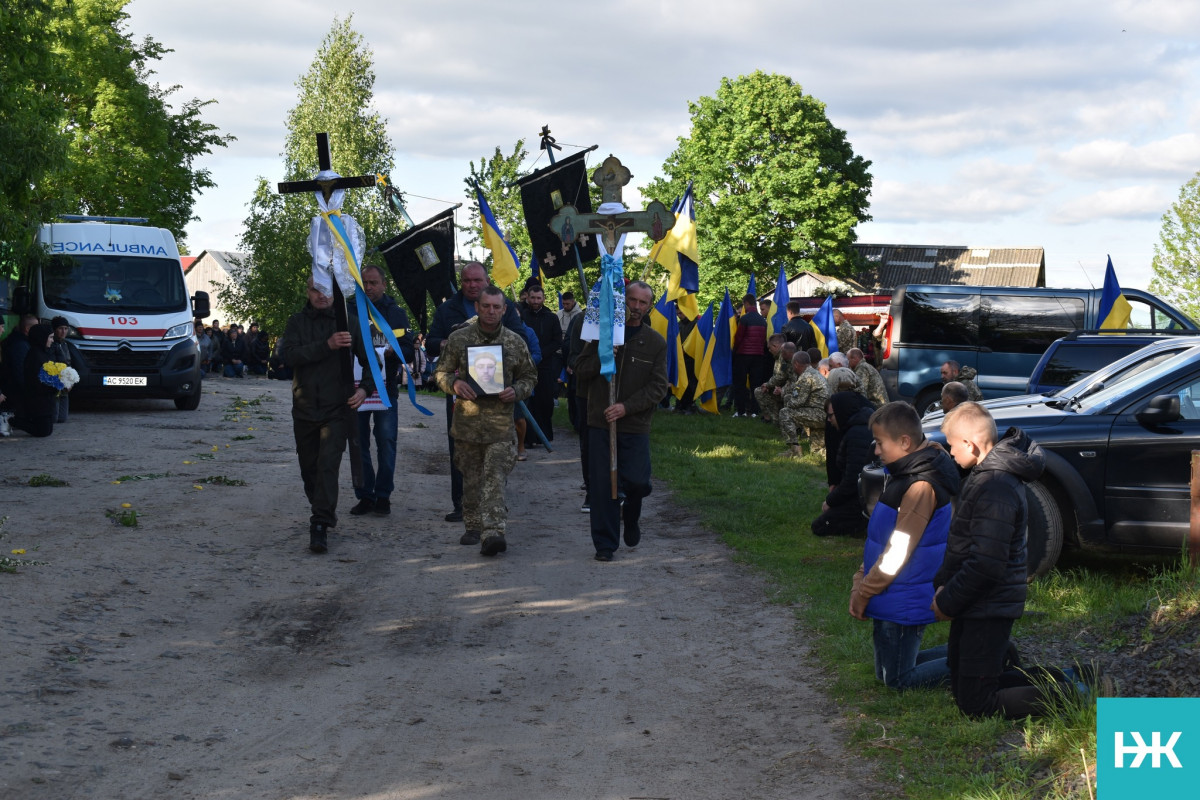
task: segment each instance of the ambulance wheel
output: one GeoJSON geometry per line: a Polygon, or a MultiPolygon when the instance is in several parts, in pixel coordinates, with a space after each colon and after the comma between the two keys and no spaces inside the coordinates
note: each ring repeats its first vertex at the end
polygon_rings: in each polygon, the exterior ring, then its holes
{"type": "Polygon", "coordinates": [[[198,385],[194,392],[189,395],[174,398],[174,402],[178,410],[191,411],[198,409],[201,398],[201,387],[198,385]]]}

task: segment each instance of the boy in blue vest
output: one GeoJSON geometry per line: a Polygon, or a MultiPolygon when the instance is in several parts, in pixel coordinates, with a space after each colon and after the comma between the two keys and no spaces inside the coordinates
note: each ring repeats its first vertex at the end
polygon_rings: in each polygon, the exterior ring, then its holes
{"type": "Polygon", "coordinates": [[[876,676],[890,688],[901,690],[945,684],[949,677],[945,647],[919,650],[925,625],[937,621],[931,607],[934,595],[933,579],[943,561],[952,515],[951,500],[959,488],[958,472],[951,457],[936,443],[925,439],[916,409],[904,402],[890,402],[873,412],[868,423],[875,441],[875,452],[887,468],[888,476],[868,523],[863,563],[855,577],[848,611],[859,620],[873,619],[876,676]]]}

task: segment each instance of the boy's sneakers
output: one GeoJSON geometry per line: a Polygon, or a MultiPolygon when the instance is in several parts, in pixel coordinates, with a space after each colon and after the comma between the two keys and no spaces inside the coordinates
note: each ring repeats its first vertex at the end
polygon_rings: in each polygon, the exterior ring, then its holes
{"type": "Polygon", "coordinates": [[[0,436],[5,437],[9,437],[11,434],[11,426],[9,420],[11,414],[7,412],[0,412],[0,436]]]}
{"type": "Polygon", "coordinates": [[[1119,681],[1107,674],[1094,662],[1092,663],[1065,668],[1063,672],[1073,681],[1076,688],[1082,694],[1100,697],[1120,697],[1119,681]]]}

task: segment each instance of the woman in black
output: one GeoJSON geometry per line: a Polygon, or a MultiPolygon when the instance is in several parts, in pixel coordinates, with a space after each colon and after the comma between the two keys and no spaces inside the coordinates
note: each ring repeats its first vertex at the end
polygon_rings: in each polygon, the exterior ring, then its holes
{"type": "Polygon", "coordinates": [[[12,426],[26,432],[33,437],[46,437],[52,434],[56,412],[57,389],[42,383],[39,376],[45,363],[52,360],[49,349],[53,336],[53,330],[48,324],[38,324],[29,329],[28,336],[30,349],[25,359],[23,376],[25,389],[22,398],[22,408],[18,416],[12,420],[12,426]]]}

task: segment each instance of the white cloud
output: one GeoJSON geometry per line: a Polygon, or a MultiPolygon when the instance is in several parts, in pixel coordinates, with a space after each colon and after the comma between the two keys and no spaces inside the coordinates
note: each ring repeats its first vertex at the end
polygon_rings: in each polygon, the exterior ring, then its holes
{"type": "Polygon", "coordinates": [[[1111,190],[1104,190],[1071,200],[1059,206],[1050,217],[1051,222],[1069,225],[1091,222],[1102,219],[1133,220],[1147,220],[1159,218],[1169,206],[1172,198],[1161,186],[1149,185],[1134,185],[1111,190]]]}
{"type": "Polygon", "coordinates": [[[1045,156],[1045,161],[1072,178],[1080,180],[1102,180],[1115,178],[1168,177],[1174,179],[1185,179],[1200,168],[1200,134],[1186,133],[1138,146],[1126,141],[1110,139],[1095,140],[1072,148],[1064,152],[1045,156]]]}
{"type": "Polygon", "coordinates": [[[872,195],[871,213],[876,221],[939,224],[952,220],[995,221],[1029,211],[1049,189],[1032,166],[1026,165],[1011,165],[986,159],[965,165],[945,182],[882,180],[876,182],[872,195]]]}

